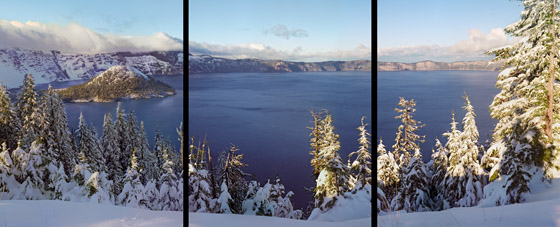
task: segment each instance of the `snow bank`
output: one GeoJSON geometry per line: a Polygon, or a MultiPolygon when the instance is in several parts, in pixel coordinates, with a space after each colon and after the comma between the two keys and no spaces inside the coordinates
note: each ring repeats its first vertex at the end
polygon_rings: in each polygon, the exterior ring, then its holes
{"type": "Polygon", "coordinates": [[[355,194],[349,193],[351,192],[346,193],[346,198],[338,197],[339,198],[334,205],[332,209],[324,213],[320,213],[319,209],[314,209],[310,216],[308,220],[318,221],[322,221],[337,222],[350,220],[357,219],[367,218],[371,219],[372,204],[371,201],[371,185],[368,184],[365,188],[365,190],[360,190],[355,194]]]}
{"type": "Polygon", "coordinates": [[[51,200],[2,200],[0,203],[0,221],[1,225],[10,226],[109,226],[183,226],[183,213],[172,211],[154,211],[143,209],[128,208],[119,206],[87,203],[81,203],[51,200]]]}
{"type": "Polygon", "coordinates": [[[371,226],[371,218],[366,218],[341,222],[332,222],[310,221],[273,217],[259,216],[247,215],[225,214],[201,213],[195,213],[189,212],[189,227],[212,227],[216,226],[225,227],[237,227],[241,226],[246,227],[260,227],[264,226],[269,227],[304,227],[336,227],[345,226],[360,227],[371,226]]]}
{"type": "Polygon", "coordinates": [[[436,212],[424,212],[408,213],[404,212],[380,214],[377,218],[377,222],[378,226],[397,226],[401,227],[408,226],[501,226],[560,226],[560,197],[554,199],[536,202],[484,208],[480,207],[457,208],[436,212]]]}

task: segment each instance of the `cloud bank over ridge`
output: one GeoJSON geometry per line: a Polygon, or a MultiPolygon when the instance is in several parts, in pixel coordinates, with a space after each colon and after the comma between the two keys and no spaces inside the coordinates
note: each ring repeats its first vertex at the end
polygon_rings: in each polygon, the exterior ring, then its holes
{"type": "Polygon", "coordinates": [[[468,39],[459,41],[453,45],[449,46],[431,45],[408,46],[404,47],[382,48],[377,48],[377,53],[378,61],[414,62],[426,60],[430,60],[446,62],[459,61],[482,60],[489,60],[493,58],[493,56],[486,55],[485,52],[491,49],[513,44],[519,40],[518,38],[509,39],[502,28],[493,28],[487,35],[479,29],[472,29],[468,31],[468,39]]]}
{"type": "Polygon", "coordinates": [[[46,24],[38,22],[28,22],[24,23],[17,21],[0,20],[0,48],[13,48],[18,47],[24,49],[42,50],[46,51],[53,50],[58,50],[62,52],[91,54],[92,53],[100,53],[126,51],[136,52],[182,50],[183,48],[183,42],[164,33],[160,32],[147,36],[120,36],[109,34],[104,34],[98,33],[86,27],[76,23],[70,23],[66,26],[62,26],[54,24],[46,24]]]}
{"type": "Polygon", "coordinates": [[[255,43],[228,45],[211,44],[202,42],[189,41],[188,52],[197,55],[208,55],[233,59],[255,58],[267,60],[309,61],[322,61],[337,60],[341,61],[362,59],[367,60],[371,60],[371,48],[361,44],[351,50],[340,50],[320,52],[307,52],[301,47],[296,47],[294,50],[290,51],[279,50],[263,44],[255,43]]]}

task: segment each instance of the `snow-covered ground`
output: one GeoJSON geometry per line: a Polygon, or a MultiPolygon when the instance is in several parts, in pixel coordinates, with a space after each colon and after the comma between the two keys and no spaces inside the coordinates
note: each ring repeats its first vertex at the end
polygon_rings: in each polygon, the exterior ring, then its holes
{"type": "MultiPolygon", "coordinates": [[[[401,211],[397,213],[385,213],[377,216],[377,222],[378,226],[397,226],[401,227],[410,226],[540,226],[560,226],[560,178],[553,179],[550,185],[540,182],[540,177],[535,177],[530,185],[532,193],[526,196],[526,203],[501,206],[484,207],[480,205],[476,207],[456,208],[435,212],[424,212],[408,213],[401,211]]],[[[483,201],[482,204],[488,204],[483,201]]]]}
{"type": "Polygon", "coordinates": [[[343,226],[356,227],[360,227],[371,226],[371,218],[365,218],[352,220],[341,222],[331,222],[311,221],[282,218],[275,217],[257,216],[247,215],[225,214],[197,213],[189,212],[189,227],[212,227],[216,226],[225,227],[236,227],[240,226],[247,227],[260,227],[264,226],[269,227],[324,227],[339,227],[343,226]]]}
{"type": "Polygon", "coordinates": [[[0,226],[55,226],[59,227],[66,226],[156,226],[160,227],[183,226],[183,212],[171,211],[155,211],[118,206],[98,204],[48,200],[0,200],[0,226]]]}

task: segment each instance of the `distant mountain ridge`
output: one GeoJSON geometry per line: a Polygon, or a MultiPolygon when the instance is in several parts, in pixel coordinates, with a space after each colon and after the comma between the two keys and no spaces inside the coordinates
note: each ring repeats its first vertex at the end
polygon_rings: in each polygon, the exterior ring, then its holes
{"type": "Polygon", "coordinates": [[[210,73],[245,72],[296,72],[319,71],[371,71],[371,60],[338,61],[314,62],[294,62],[278,60],[245,59],[238,59],[234,60],[230,59],[214,57],[207,55],[193,55],[189,53],[188,71],[190,74],[199,73],[210,73]]]}
{"type": "MultiPolygon", "coordinates": [[[[133,67],[147,75],[164,75],[183,74],[183,51],[158,51],[138,53],[124,52],[89,54],[84,54],[62,53],[56,50],[50,51],[31,50],[16,48],[9,49],[0,49],[0,72],[2,77],[18,77],[17,81],[21,81],[24,74],[32,73],[37,83],[83,79],[89,79],[115,65],[120,65],[133,67]]],[[[0,80],[9,80],[9,78],[0,78],[0,80]]]]}
{"type": "Polygon", "coordinates": [[[449,62],[451,63],[443,62],[436,62],[428,60],[429,61],[424,61],[413,63],[387,62],[377,62],[377,71],[424,71],[447,70],[465,70],[492,71],[496,71],[500,70],[502,66],[502,62],[480,61],[467,61],[449,62]]]}
{"type": "Polygon", "coordinates": [[[55,90],[65,102],[110,102],[122,99],[138,99],[158,97],[163,97],[175,94],[175,90],[168,85],[154,79],[150,76],[144,74],[137,69],[129,66],[116,65],[111,67],[83,84],[76,85],[68,88],[58,89],[55,90]]]}

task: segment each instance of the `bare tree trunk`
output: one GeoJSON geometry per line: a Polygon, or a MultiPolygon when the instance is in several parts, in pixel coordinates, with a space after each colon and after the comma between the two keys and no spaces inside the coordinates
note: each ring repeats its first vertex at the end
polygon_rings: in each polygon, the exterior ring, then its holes
{"type": "Polygon", "coordinates": [[[208,168],[210,172],[211,180],[211,181],[210,185],[212,190],[212,194],[213,198],[218,198],[217,191],[216,192],[216,187],[215,183],[216,183],[213,169],[211,153],[210,154],[210,149],[208,146],[208,168]]]}
{"type": "Polygon", "coordinates": [[[548,83],[548,93],[547,97],[548,101],[548,106],[546,112],[546,122],[545,133],[550,140],[552,137],[552,130],[553,108],[553,87],[555,75],[555,64],[554,60],[555,54],[555,12],[556,0],[554,0],[552,8],[552,43],[550,56],[549,69],[549,73],[550,75],[548,83]]]}

